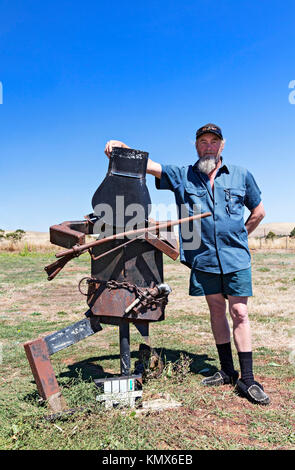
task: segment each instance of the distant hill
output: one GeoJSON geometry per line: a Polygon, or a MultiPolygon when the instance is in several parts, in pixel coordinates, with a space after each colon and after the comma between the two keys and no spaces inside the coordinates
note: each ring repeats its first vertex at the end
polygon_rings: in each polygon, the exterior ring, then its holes
{"type": "Polygon", "coordinates": [[[289,235],[292,230],[295,226],[295,222],[291,223],[277,223],[273,222],[275,223],[270,223],[260,224],[255,231],[251,234],[249,238],[252,237],[261,237],[265,236],[271,231],[275,233],[277,235],[289,235]]]}
{"type": "MultiPolygon", "coordinates": [[[[295,226],[295,222],[289,223],[278,223],[272,222],[274,223],[270,223],[260,224],[254,232],[249,237],[262,237],[267,235],[269,231],[273,232],[277,235],[289,235],[292,230],[295,226]]],[[[49,243],[49,231],[45,232],[27,231],[23,239],[25,241],[33,242],[38,243],[49,243]]],[[[177,232],[178,227],[177,226],[173,229],[177,232]]]]}

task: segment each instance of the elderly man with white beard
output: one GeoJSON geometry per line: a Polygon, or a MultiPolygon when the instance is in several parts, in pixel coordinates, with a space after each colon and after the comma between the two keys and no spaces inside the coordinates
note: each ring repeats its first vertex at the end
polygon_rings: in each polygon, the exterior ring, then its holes
{"type": "MultiPolygon", "coordinates": [[[[163,165],[148,159],[147,173],[154,175],[157,189],[166,189],[174,192],[176,203],[179,210],[185,205],[192,212],[195,207],[201,207],[201,212],[211,212],[212,216],[202,219],[200,244],[187,248],[180,229],[180,261],[191,269],[189,291],[190,296],[205,296],[209,308],[212,331],[219,357],[220,369],[212,376],[204,378],[201,383],[206,386],[214,386],[227,384],[235,386],[236,391],[253,403],[268,405],[270,401],[261,384],[254,379],[250,325],[247,306],[248,297],[252,295],[251,258],[248,246],[248,236],[258,225],[265,215],[260,190],[255,181],[253,176],[246,168],[226,163],[222,156],[225,143],[220,127],[210,123],[200,127],[196,133],[196,148],[199,158],[195,164],[187,166],[163,165]],[[226,314],[226,299],[233,325],[233,338],[239,361],[241,376],[234,366],[231,344],[231,333],[226,314]],[[244,223],[244,205],[251,213],[244,223]]],[[[105,152],[109,158],[113,147],[129,147],[121,141],[112,140],[106,143],[105,152]]]]}

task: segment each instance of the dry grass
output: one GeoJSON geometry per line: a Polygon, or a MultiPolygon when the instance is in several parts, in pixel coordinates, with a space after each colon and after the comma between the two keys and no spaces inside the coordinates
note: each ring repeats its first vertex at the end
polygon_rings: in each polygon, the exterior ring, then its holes
{"type": "Polygon", "coordinates": [[[274,240],[262,238],[254,238],[250,237],[248,241],[249,243],[249,248],[252,249],[258,249],[266,251],[267,250],[284,250],[284,249],[288,250],[295,251],[295,238],[291,238],[287,236],[286,237],[282,237],[273,239],[274,240]]]}
{"type": "MultiPolygon", "coordinates": [[[[10,239],[0,239],[0,251],[5,252],[5,251],[12,252],[20,252],[24,251],[33,252],[54,252],[54,246],[50,243],[49,238],[49,233],[33,232],[26,232],[22,239],[19,241],[14,241],[10,239]]],[[[8,233],[7,231],[3,233],[6,235],[8,233]]]]}
{"type": "MultiPolygon", "coordinates": [[[[181,264],[165,259],[165,280],[172,288],[164,320],[150,326],[151,341],[165,360],[176,364],[183,352],[192,361],[190,372],[183,381],[165,376],[147,382],[144,386],[144,400],[159,393],[168,393],[183,405],[176,410],[136,417],[131,412],[123,415],[117,410],[108,413],[95,410],[90,414],[78,414],[69,419],[63,419],[58,422],[59,429],[53,424],[46,423],[42,416],[49,412],[40,405],[31,373],[22,346],[25,341],[46,335],[81,319],[87,307],[85,299],[77,290],[78,280],[90,272],[89,254],[71,261],[53,282],[47,282],[43,267],[54,260],[54,255],[33,253],[23,257],[16,253],[0,253],[0,283],[1,307],[0,338],[3,348],[0,407],[0,448],[7,449],[240,449],[295,449],[294,423],[294,362],[289,353],[295,350],[295,255],[284,250],[266,251],[255,250],[252,254],[254,295],[249,301],[249,311],[252,328],[255,378],[265,386],[272,403],[267,407],[258,407],[235,395],[233,388],[226,386],[206,389],[199,384],[204,375],[210,375],[219,366],[211,330],[206,300],[188,296],[189,270],[181,264]]],[[[119,373],[119,333],[117,327],[104,325],[102,331],[53,356],[52,361],[58,380],[68,404],[72,406],[82,406],[82,398],[91,406],[95,401],[85,380],[119,373]],[[77,381],[76,367],[83,372],[83,383],[77,381]]],[[[135,328],[131,326],[131,347],[132,365],[137,358],[138,344],[141,339],[135,328]]],[[[234,351],[234,358],[237,366],[237,356],[234,351]]]]}
{"type": "MultiPolygon", "coordinates": [[[[49,238],[49,233],[33,232],[26,232],[21,241],[15,241],[3,239],[0,240],[0,251],[5,252],[5,251],[12,252],[31,252],[50,253],[59,251],[61,248],[51,244],[49,238]]],[[[251,236],[249,239],[249,248],[253,250],[280,250],[285,249],[295,251],[295,238],[291,238],[287,236],[283,236],[272,240],[271,239],[267,240],[263,237],[255,237],[251,236]]],[[[89,236],[86,236],[86,241],[93,241],[93,237],[89,236]]]]}
{"type": "MultiPolygon", "coordinates": [[[[18,253],[22,252],[37,253],[50,253],[57,252],[64,249],[50,243],[49,233],[35,232],[26,232],[22,239],[19,241],[14,241],[10,239],[0,239],[0,252],[14,252],[18,253]]],[[[93,237],[89,236],[86,236],[86,242],[93,241],[93,237]]],[[[5,235],[9,232],[4,232],[5,235]]]]}

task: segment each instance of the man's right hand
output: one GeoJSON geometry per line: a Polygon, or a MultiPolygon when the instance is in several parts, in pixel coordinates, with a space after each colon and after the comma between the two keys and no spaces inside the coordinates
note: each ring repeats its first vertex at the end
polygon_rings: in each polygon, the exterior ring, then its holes
{"type": "MultiPolygon", "coordinates": [[[[149,158],[147,164],[147,173],[152,175],[158,178],[161,178],[162,169],[161,164],[154,162],[149,158]]],[[[111,140],[106,143],[104,153],[110,158],[112,152],[112,148],[115,147],[131,148],[126,145],[126,144],[120,141],[116,140],[111,140]]]]}
{"type": "Polygon", "coordinates": [[[117,147],[130,148],[124,143],[120,141],[116,140],[111,140],[106,143],[104,151],[106,155],[110,158],[112,151],[113,147],[117,147]]]}

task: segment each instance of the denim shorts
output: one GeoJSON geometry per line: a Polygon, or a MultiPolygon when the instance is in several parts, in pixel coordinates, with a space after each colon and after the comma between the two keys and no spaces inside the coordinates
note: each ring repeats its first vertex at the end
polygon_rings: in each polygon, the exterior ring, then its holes
{"type": "Polygon", "coordinates": [[[201,296],[222,293],[226,299],[227,295],[234,296],[253,296],[252,288],[251,267],[249,268],[226,274],[218,274],[191,269],[191,272],[189,290],[189,295],[194,296],[201,296]]]}

